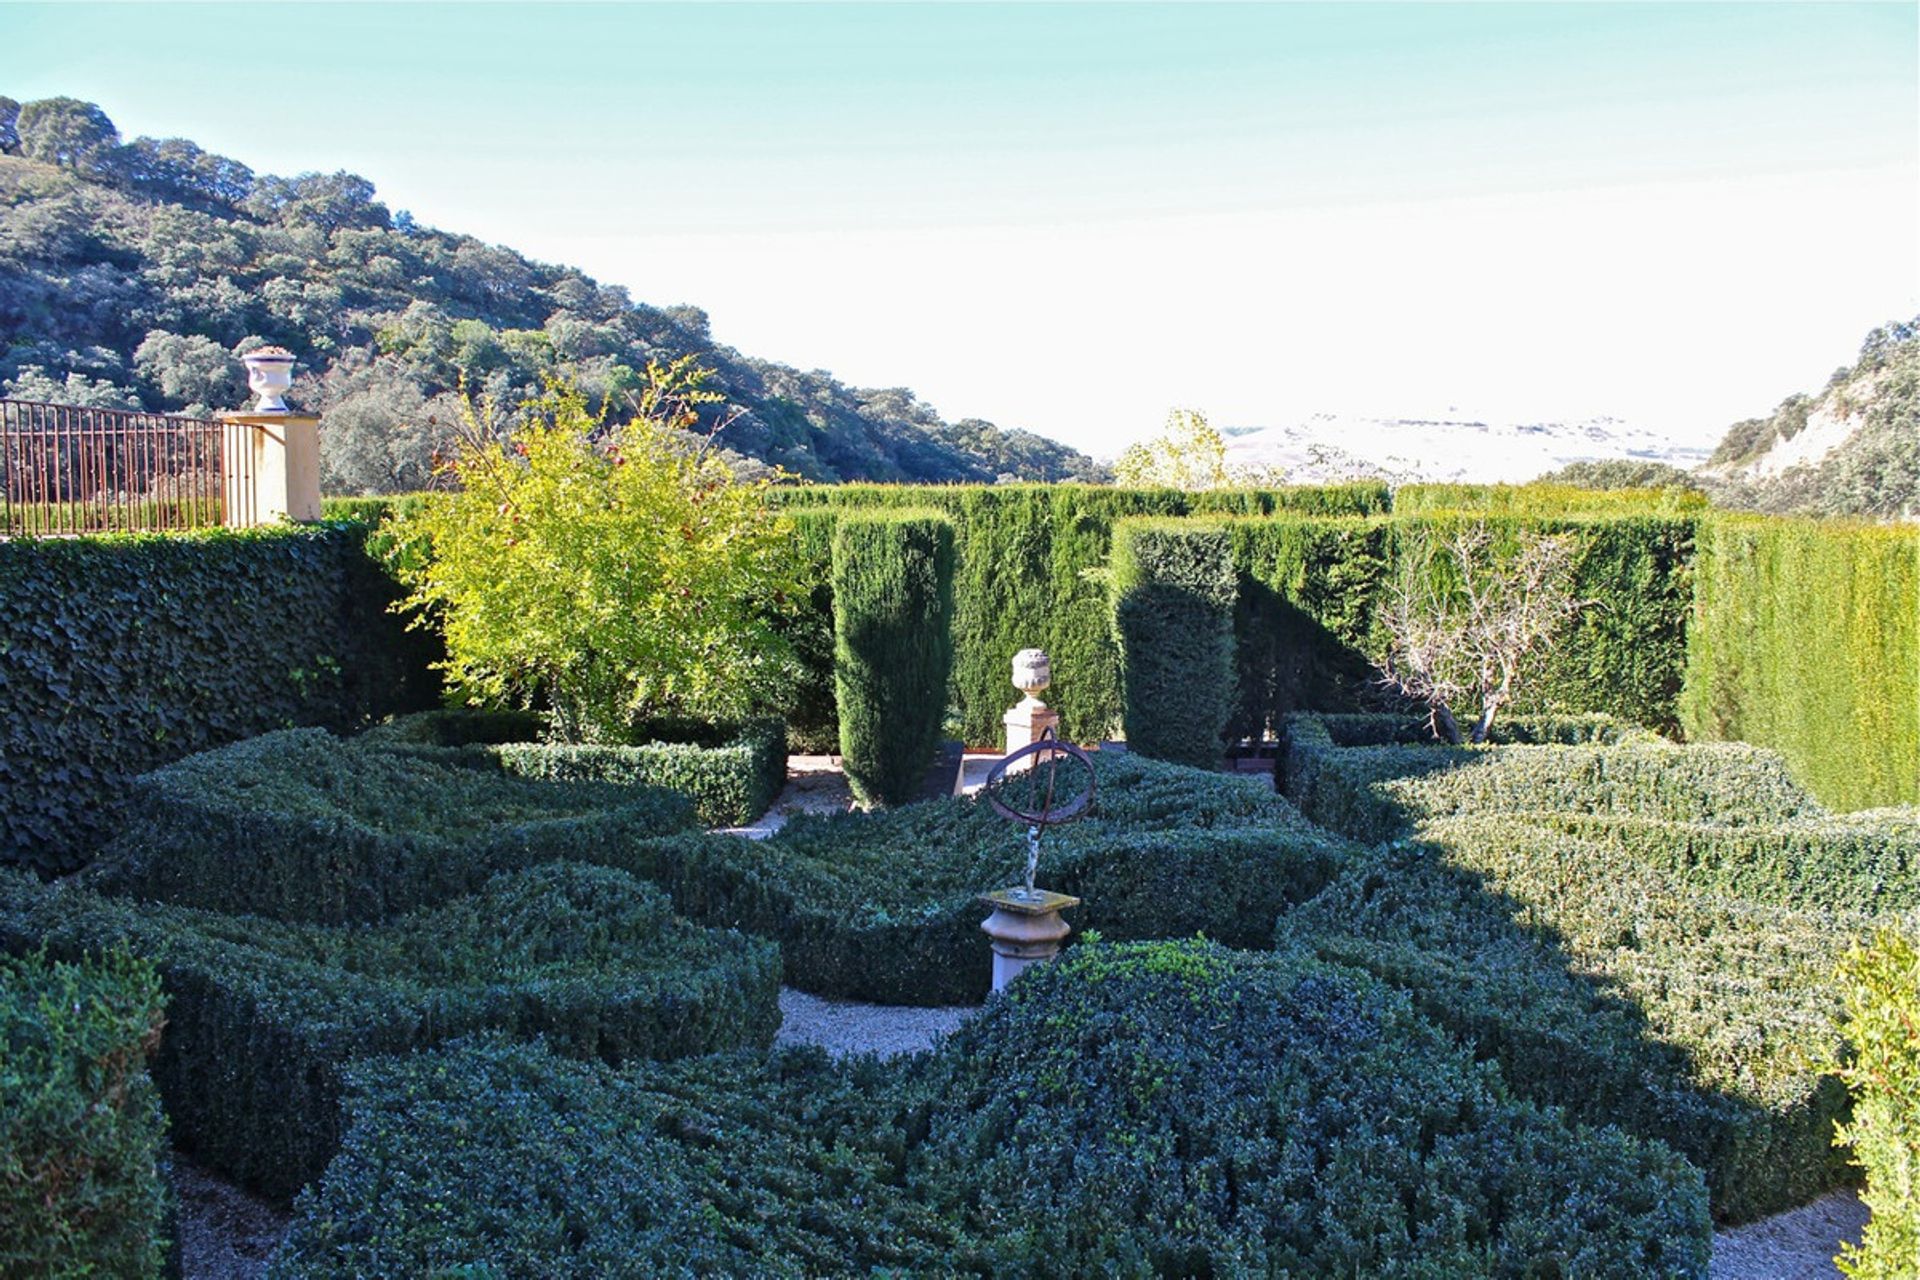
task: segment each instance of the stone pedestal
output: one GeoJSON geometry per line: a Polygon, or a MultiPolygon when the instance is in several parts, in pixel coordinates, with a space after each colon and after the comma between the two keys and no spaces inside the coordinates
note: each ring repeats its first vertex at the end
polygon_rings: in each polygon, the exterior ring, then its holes
{"type": "Polygon", "coordinates": [[[225,522],[229,527],[273,524],[285,519],[314,522],[321,518],[318,418],[299,414],[240,412],[219,415],[228,426],[224,434],[225,522]]]}
{"type": "Polygon", "coordinates": [[[1071,929],[1058,913],[1081,903],[1079,898],[1048,891],[1011,888],[984,895],[979,900],[994,910],[980,928],[989,936],[992,952],[992,991],[1000,991],[1029,966],[1054,958],[1071,929]]]}
{"type": "MultiPolygon", "coordinates": [[[[1050,731],[1057,738],[1060,719],[1058,712],[1048,707],[1036,697],[1029,694],[1004,714],[1005,753],[1010,754],[1039,740],[1050,731]]],[[[1026,767],[1028,761],[1020,761],[1015,768],[1026,767]]]]}

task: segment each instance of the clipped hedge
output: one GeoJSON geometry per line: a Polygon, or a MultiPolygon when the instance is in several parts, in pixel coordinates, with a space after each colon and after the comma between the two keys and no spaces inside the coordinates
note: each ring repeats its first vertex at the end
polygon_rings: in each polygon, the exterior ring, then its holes
{"type": "Polygon", "coordinates": [[[1225,733],[1233,708],[1235,682],[1234,611],[1238,588],[1231,537],[1223,526],[1190,522],[1125,521],[1115,525],[1111,561],[1114,631],[1122,668],[1123,723],[1130,750],[1153,757],[1204,769],[1221,764],[1225,733]]]}
{"type": "MultiPolygon", "coordinates": [[[[680,913],[703,923],[740,929],[779,941],[787,982],[811,993],[895,1004],[940,1005],[978,1002],[989,989],[988,951],[978,927],[987,913],[977,894],[1020,882],[1025,860],[1025,832],[973,798],[952,798],[869,814],[797,817],[772,839],[750,843],[731,837],[672,837],[596,855],[664,885],[680,913]]],[[[1067,914],[1074,927],[1126,939],[1204,934],[1236,946],[1265,946],[1274,914],[1312,895],[1340,866],[1341,848],[1258,781],[1188,769],[1121,753],[1095,752],[1100,789],[1098,816],[1047,833],[1040,862],[1039,883],[1086,900],[1067,914]]]]}
{"type": "Polygon", "coordinates": [[[1704,523],[1700,541],[1681,716],[1690,738],[1745,740],[1779,749],[1796,775],[1829,806],[1842,810],[1920,802],[1920,526],[1871,526],[1842,521],[1721,516],[1704,523]]]}
{"type": "Polygon", "coordinates": [[[894,805],[916,799],[940,741],[953,656],[954,533],[952,523],[939,513],[902,511],[842,516],[833,538],[834,663],[835,695],[843,768],[855,796],[866,804],[894,805]]]}
{"type": "Polygon", "coordinates": [[[1920,1029],[1920,954],[1909,931],[1889,928],[1847,955],[1841,969],[1846,1016],[1845,1033],[1853,1055],[1839,1070],[1853,1092],[1853,1116],[1837,1139],[1850,1144],[1867,1181],[1862,1197],[1872,1213],[1859,1244],[1843,1243],[1839,1264],[1848,1275],[1863,1280],[1899,1280],[1920,1273],[1920,1029]]]}
{"type": "Polygon", "coordinates": [[[0,948],[44,948],[70,958],[123,947],[151,959],[169,997],[168,1027],[153,1066],[178,1145],[214,1169],[283,1200],[319,1173],[338,1145],[340,1069],[357,1055],[410,1051],[483,1028],[542,1038],[557,1050],[597,1059],[661,1058],[769,1043],[778,1025],[779,959],[765,942],[701,928],[675,917],[660,891],[608,868],[550,865],[495,877],[481,892],[377,926],[342,927],[278,924],[264,919],[104,898],[73,886],[46,887],[19,873],[0,874],[0,948]]]}
{"type": "Polygon", "coordinates": [[[1700,1175],[1662,1146],[1576,1127],[1510,1098],[1497,1077],[1412,1013],[1404,997],[1351,970],[1194,943],[1082,947],[1026,976],[927,1058],[831,1065],[817,1051],[612,1070],[492,1042],[359,1068],[341,1156],[306,1200],[271,1273],[280,1278],[432,1273],[455,1264],[477,1274],[708,1275],[1258,1275],[1705,1276],[1709,1233],[1700,1175]]]}
{"type": "Polygon", "coordinates": [[[1535,516],[1611,516],[1670,515],[1703,512],[1709,505],[1708,495],[1700,489],[1676,487],[1597,489],[1568,484],[1535,482],[1524,484],[1421,483],[1401,486],[1394,493],[1393,510],[1399,515],[1450,512],[1535,516]]]}
{"type": "Polygon", "coordinates": [[[7,640],[0,647],[0,862],[25,863],[46,872],[72,870],[109,833],[131,777],[186,755],[271,729],[303,724],[344,729],[433,699],[436,683],[419,662],[418,647],[385,610],[396,589],[363,551],[364,527],[341,525],[237,532],[0,541],[0,606],[7,618],[7,640]]]}
{"type": "MultiPolygon", "coordinates": [[[[1386,512],[1390,499],[1385,484],[1363,484],[1197,493],[1074,485],[917,486],[852,485],[804,486],[772,491],[798,524],[855,511],[913,508],[942,510],[955,524],[957,557],[953,630],[955,657],[950,700],[959,712],[962,734],[969,745],[993,747],[1002,744],[1001,716],[1016,697],[1007,682],[1012,654],[1027,647],[1044,647],[1053,659],[1056,681],[1046,699],[1062,716],[1063,736],[1086,742],[1109,736],[1121,716],[1120,673],[1111,626],[1109,594],[1098,572],[1107,564],[1114,521],[1131,517],[1188,517],[1353,516],[1386,512]]],[[[796,539],[796,553],[811,545],[821,555],[816,532],[796,539]]]]}
{"type": "Polygon", "coordinates": [[[1777,753],[1741,744],[1721,743],[1680,746],[1655,740],[1625,740],[1616,744],[1453,747],[1437,744],[1336,747],[1320,718],[1302,714],[1287,720],[1285,745],[1277,763],[1279,788],[1312,820],[1368,844],[1404,835],[1423,819],[1461,814],[1578,812],[1741,827],[1820,819],[1825,811],[1796,784],[1777,753]]]}
{"type": "Polygon", "coordinates": [[[786,782],[787,736],[785,725],[775,719],[718,725],[690,722],[662,722],[643,727],[640,737],[657,739],[632,745],[607,744],[577,745],[535,741],[542,729],[542,719],[526,712],[447,709],[401,718],[369,732],[368,741],[448,747],[486,745],[505,771],[514,776],[561,782],[598,782],[668,789],[687,797],[699,822],[707,826],[745,825],[765,814],[786,782]]]}
{"type": "Polygon", "coordinates": [[[145,1060],[160,1039],[164,1004],[158,976],[144,961],[117,952],[78,963],[0,954],[0,1274],[19,1277],[158,1276],[169,1260],[169,1198],[164,1181],[165,1121],[145,1060]]]}
{"type": "Polygon", "coordinates": [[[91,883],[108,891],[226,912],[322,923],[374,920],[473,890],[494,871],[558,860],[592,860],[598,850],[689,825],[687,800],[671,792],[600,782],[556,782],[512,776],[483,747],[457,750],[389,745],[307,729],[268,734],[181,761],[136,780],[127,824],[87,874],[91,883]]]}
{"type": "Polygon", "coordinates": [[[1866,926],[1868,917],[1749,904],[1690,889],[1673,878],[1516,818],[1460,818],[1423,826],[1415,842],[1385,845],[1311,903],[1280,919],[1275,942],[1363,968],[1411,992],[1419,1009],[1462,1036],[1480,1056],[1496,1059],[1517,1093],[1585,1120],[1666,1142],[1706,1172],[1716,1216],[1736,1223],[1801,1204],[1846,1179],[1845,1160],[1832,1147],[1833,1123],[1845,1113],[1845,1091],[1816,1065],[1835,1043],[1837,1017],[1826,979],[1849,934],[1866,926]]]}

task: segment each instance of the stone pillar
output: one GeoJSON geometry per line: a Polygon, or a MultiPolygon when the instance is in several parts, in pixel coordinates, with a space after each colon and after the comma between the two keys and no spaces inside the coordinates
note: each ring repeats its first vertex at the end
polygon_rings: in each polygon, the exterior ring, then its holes
{"type": "Polygon", "coordinates": [[[1022,649],[1013,659],[1012,683],[1026,695],[1002,717],[1006,741],[1005,753],[1010,754],[1042,738],[1050,730],[1058,737],[1059,715],[1036,696],[1050,686],[1050,659],[1042,649],[1022,649]]]}
{"type": "Polygon", "coordinates": [[[1081,899],[1049,891],[1014,888],[983,895],[980,900],[994,910],[981,927],[989,936],[992,953],[992,991],[999,992],[1029,966],[1052,959],[1072,929],[1059,915],[1062,910],[1079,905],[1081,899]]]}
{"type": "Polygon", "coordinates": [[[283,395],[291,387],[295,357],[284,348],[268,346],[241,356],[248,370],[249,386],[260,398],[251,409],[220,415],[227,425],[223,441],[225,523],[230,527],[271,524],[284,520],[315,521],[321,518],[317,418],[291,412],[283,395]]]}
{"type": "Polygon", "coordinates": [[[321,517],[318,417],[290,414],[224,413],[225,520],[229,527],[272,524],[288,519],[296,521],[318,521],[321,517]]]}

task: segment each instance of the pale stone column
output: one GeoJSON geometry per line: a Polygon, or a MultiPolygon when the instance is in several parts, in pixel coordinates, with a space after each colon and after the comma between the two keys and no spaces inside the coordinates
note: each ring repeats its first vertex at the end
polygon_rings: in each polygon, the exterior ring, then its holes
{"type": "Polygon", "coordinates": [[[983,895],[980,900],[994,909],[981,928],[989,936],[992,954],[992,991],[1000,991],[1030,966],[1053,959],[1072,929],[1058,913],[1081,903],[1076,897],[1043,890],[1015,888],[983,895]]]}
{"type": "Polygon", "coordinates": [[[1041,739],[1050,730],[1058,737],[1059,714],[1039,700],[1037,695],[1050,686],[1050,660],[1045,651],[1035,648],[1020,650],[1013,659],[1012,682],[1026,696],[1003,716],[1006,743],[1005,753],[1010,754],[1041,739]]]}
{"type": "Polygon", "coordinates": [[[231,527],[279,523],[283,519],[314,522],[321,518],[318,418],[291,412],[283,396],[291,386],[295,356],[282,347],[264,347],[243,356],[252,390],[260,395],[257,404],[247,410],[219,415],[227,425],[223,441],[225,480],[225,523],[231,527]]]}

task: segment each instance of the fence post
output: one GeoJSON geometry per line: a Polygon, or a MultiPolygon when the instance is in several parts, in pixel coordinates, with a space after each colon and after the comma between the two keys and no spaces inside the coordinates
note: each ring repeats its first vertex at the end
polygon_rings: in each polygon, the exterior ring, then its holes
{"type": "Polygon", "coordinates": [[[241,357],[248,368],[250,387],[261,395],[258,404],[247,410],[220,414],[228,429],[225,434],[225,522],[230,528],[275,523],[281,520],[314,521],[321,519],[318,418],[291,412],[281,395],[290,385],[294,357],[283,348],[266,347],[241,357]]]}

